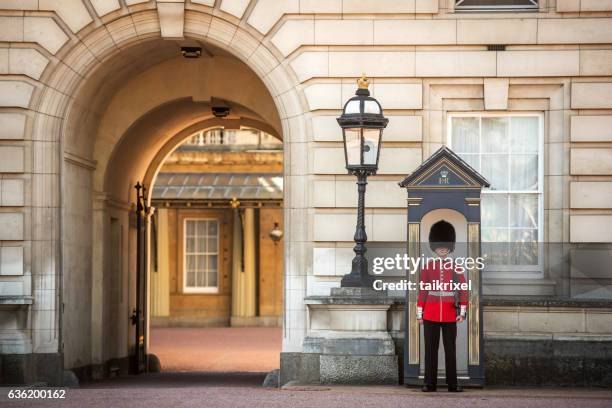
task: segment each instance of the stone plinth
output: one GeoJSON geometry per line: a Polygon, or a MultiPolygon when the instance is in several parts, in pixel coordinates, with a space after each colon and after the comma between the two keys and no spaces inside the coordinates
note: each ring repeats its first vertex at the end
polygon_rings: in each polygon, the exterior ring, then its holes
{"type": "Polygon", "coordinates": [[[398,384],[398,361],[393,340],[388,330],[387,318],[389,309],[394,301],[383,292],[365,288],[332,288],[329,296],[317,296],[307,297],[304,301],[309,311],[309,329],[303,343],[303,355],[311,362],[308,366],[313,373],[303,376],[311,382],[317,382],[323,384],[398,384]]]}

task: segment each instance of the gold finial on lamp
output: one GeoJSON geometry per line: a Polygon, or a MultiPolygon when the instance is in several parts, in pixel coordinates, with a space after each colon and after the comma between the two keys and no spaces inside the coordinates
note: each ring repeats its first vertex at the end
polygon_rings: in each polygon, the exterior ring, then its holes
{"type": "Polygon", "coordinates": [[[368,89],[370,81],[368,77],[367,77],[364,72],[361,77],[358,80],[357,78],[358,89],[368,89]]]}

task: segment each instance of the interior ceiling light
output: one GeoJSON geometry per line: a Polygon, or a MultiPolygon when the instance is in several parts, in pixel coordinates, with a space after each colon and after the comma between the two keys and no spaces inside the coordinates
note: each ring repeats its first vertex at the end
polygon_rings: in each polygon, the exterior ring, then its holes
{"type": "Polygon", "coordinates": [[[200,47],[181,47],[181,54],[186,58],[197,58],[201,57],[202,53],[202,48],[200,47]]]}
{"type": "Polygon", "coordinates": [[[230,112],[230,108],[226,106],[213,106],[211,109],[214,116],[218,118],[223,118],[228,116],[230,112]]]}

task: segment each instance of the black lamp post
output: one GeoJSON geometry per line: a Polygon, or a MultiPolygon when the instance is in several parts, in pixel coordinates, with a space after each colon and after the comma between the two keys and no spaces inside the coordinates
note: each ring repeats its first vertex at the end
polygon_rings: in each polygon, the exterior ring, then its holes
{"type": "Polygon", "coordinates": [[[383,116],[382,108],[376,99],[371,97],[368,89],[369,81],[365,75],[357,80],[358,86],[355,96],[348,100],[344,107],[342,115],[337,120],[343,132],[343,138],[347,173],[357,176],[358,196],[358,206],[356,231],[354,237],[355,244],[354,248],[355,256],[352,261],[352,268],[350,274],[344,276],[341,281],[341,287],[371,287],[374,279],[368,272],[368,262],[365,257],[367,237],[364,222],[365,193],[368,176],[377,173],[383,129],[387,126],[388,119],[383,116]]]}

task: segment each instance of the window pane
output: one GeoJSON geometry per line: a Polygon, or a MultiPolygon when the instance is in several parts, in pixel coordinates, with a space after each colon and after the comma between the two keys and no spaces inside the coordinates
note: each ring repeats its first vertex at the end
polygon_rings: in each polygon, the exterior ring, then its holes
{"type": "Polygon", "coordinates": [[[460,157],[469,165],[474,169],[477,171],[480,171],[480,164],[479,155],[477,154],[461,154],[460,157]]]}
{"type": "Polygon", "coordinates": [[[217,244],[217,238],[215,237],[209,237],[207,243],[208,241],[207,251],[205,252],[211,253],[215,253],[218,251],[217,244]]]}
{"type": "Polygon", "coordinates": [[[200,220],[198,220],[197,223],[197,234],[199,237],[207,235],[206,234],[206,221],[200,220]]]}
{"type": "Polygon", "coordinates": [[[507,227],[508,223],[508,203],[507,205],[508,196],[504,194],[482,194],[481,222],[483,227],[483,230],[488,227],[507,227]]]}
{"type": "Polygon", "coordinates": [[[502,243],[483,243],[482,247],[483,249],[483,257],[485,265],[489,267],[496,265],[508,265],[508,251],[507,246],[509,245],[506,242],[502,243]]]}
{"type": "Polygon", "coordinates": [[[510,246],[509,263],[515,265],[538,265],[538,255],[537,230],[519,229],[517,230],[510,230],[510,246]]]}
{"type": "Polygon", "coordinates": [[[186,223],[186,234],[190,236],[193,236],[195,233],[195,225],[194,221],[190,220],[187,220],[186,223]]]}
{"type": "Polygon", "coordinates": [[[451,121],[451,147],[464,160],[491,182],[491,190],[484,189],[481,196],[482,249],[486,265],[513,266],[521,267],[539,265],[538,255],[539,207],[541,196],[537,191],[540,187],[539,170],[541,149],[539,141],[540,133],[540,118],[536,116],[476,117],[453,117],[451,121]],[[511,193],[514,191],[533,191],[533,194],[511,193]]]}
{"type": "Polygon", "coordinates": [[[537,154],[539,143],[539,118],[535,117],[513,117],[511,120],[511,152],[516,153],[533,153],[537,154]]]}
{"type": "Polygon", "coordinates": [[[215,255],[212,255],[208,256],[208,271],[217,271],[217,256],[215,255]]]}
{"type": "Polygon", "coordinates": [[[486,265],[503,265],[508,264],[508,230],[504,228],[503,229],[495,228],[494,229],[488,228],[483,228],[482,233],[482,245],[483,255],[486,265]]]}
{"type": "Polygon", "coordinates": [[[197,273],[197,278],[196,282],[198,287],[205,287],[206,285],[206,273],[202,272],[201,273],[197,273]]]}
{"type": "Polygon", "coordinates": [[[196,241],[196,252],[201,253],[205,252],[206,250],[206,237],[203,237],[199,236],[196,241]]]}
{"type": "Polygon", "coordinates": [[[511,166],[510,173],[511,182],[510,189],[513,190],[527,190],[538,191],[538,159],[537,155],[519,155],[517,156],[511,156],[510,161],[511,166]]]}
{"type": "Polygon", "coordinates": [[[195,279],[195,273],[193,272],[189,272],[188,271],[187,276],[186,286],[191,287],[192,287],[196,286],[195,279]]]}
{"type": "Polygon", "coordinates": [[[210,221],[208,225],[208,235],[215,236],[217,235],[217,221],[213,221],[210,221]]]}
{"type": "Polygon", "coordinates": [[[206,256],[204,255],[198,255],[197,258],[197,269],[200,273],[200,271],[205,271],[206,269],[206,256]]]}
{"type": "Polygon", "coordinates": [[[482,164],[481,173],[491,184],[491,189],[498,190],[508,190],[508,156],[504,155],[482,155],[482,164]]]}
{"type": "Polygon", "coordinates": [[[510,227],[519,227],[538,228],[538,197],[533,194],[512,194],[510,197],[510,227]]]}
{"type": "Polygon", "coordinates": [[[213,219],[201,219],[199,220],[187,220],[185,231],[185,263],[184,267],[185,277],[185,286],[192,288],[208,288],[217,286],[218,254],[218,230],[219,228],[218,221],[213,219]],[[192,236],[188,236],[188,231],[192,233],[192,236]]]}
{"type": "Polygon", "coordinates": [[[482,152],[489,153],[504,153],[508,152],[508,118],[494,117],[484,117],[482,120],[482,135],[481,139],[482,147],[482,152]]]}
{"type": "Polygon", "coordinates": [[[479,149],[479,119],[474,117],[457,117],[452,119],[452,130],[453,150],[458,153],[478,153],[479,149]]]}
{"type": "Polygon", "coordinates": [[[196,257],[193,255],[189,255],[186,257],[187,263],[187,271],[191,272],[195,270],[196,268],[196,257]]]}
{"type": "Polygon", "coordinates": [[[508,238],[508,229],[504,228],[483,228],[482,233],[482,241],[490,243],[500,243],[507,242],[508,238]]]}
{"type": "Polygon", "coordinates": [[[191,253],[195,252],[195,238],[187,237],[186,240],[186,251],[187,253],[191,253]]]}

